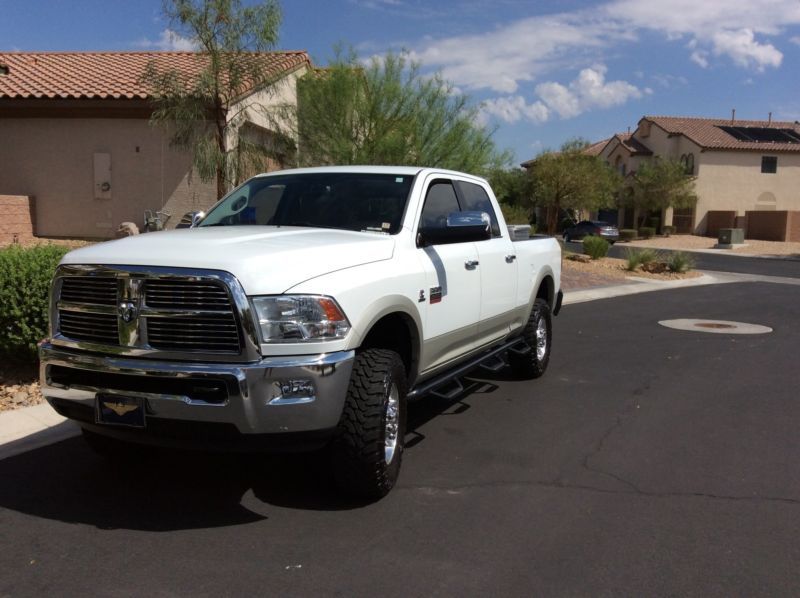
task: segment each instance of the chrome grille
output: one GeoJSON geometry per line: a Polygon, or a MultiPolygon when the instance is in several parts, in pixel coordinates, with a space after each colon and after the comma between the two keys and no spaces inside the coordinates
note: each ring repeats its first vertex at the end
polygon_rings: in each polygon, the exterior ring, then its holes
{"type": "Polygon", "coordinates": [[[81,277],[68,277],[63,279],[60,297],[62,301],[82,304],[115,306],[117,302],[117,279],[112,277],[79,276],[81,277]]]}
{"type": "Polygon", "coordinates": [[[221,283],[211,280],[198,280],[174,278],[147,279],[144,284],[144,298],[146,308],[161,312],[156,316],[150,316],[146,313],[148,344],[154,348],[175,351],[240,352],[238,329],[227,288],[221,283]],[[172,314],[172,310],[185,312],[172,314]],[[166,314],[159,310],[170,310],[166,314]]]}
{"type": "Polygon", "coordinates": [[[158,349],[179,351],[236,352],[240,350],[238,331],[235,319],[231,313],[221,313],[213,316],[153,317],[147,317],[147,327],[148,341],[151,346],[158,349]]]}
{"type": "Polygon", "coordinates": [[[92,267],[73,267],[82,271],[61,276],[54,307],[58,319],[56,332],[66,341],[76,341],[108,346],[198,355],[204,353],[239,355],[242,351],[242,338],[233,297],[227,283],[213,277],[169,275],[147,272],[136,272],[100,267],[90,274],[92,267]]]}
{"type": "Polygon", "coordinates": [[[230,312],[231,305],[227,291],[223,285],[210,281],[201,281],[177,279],[156,279],[145,281],[145,299],[147,307],[162,307],[171,308],[184,307],[192,309],[217,309],[230,312]]]}
{"type": "Polygon", "coordinates": [[[59,312],[60,330],[62,335],[75,340],[112,345],[119,345],[118,324],[116,315],[112,314],[79,312],[62,309],[59,312]]]}

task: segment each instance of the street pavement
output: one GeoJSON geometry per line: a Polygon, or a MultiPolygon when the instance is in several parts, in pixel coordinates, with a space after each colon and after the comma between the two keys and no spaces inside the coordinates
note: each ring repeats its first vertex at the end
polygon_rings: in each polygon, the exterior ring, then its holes
{"type": "Polygon", "coordinates": [[[333,493],[321,455],[277,457],[150,453],[133,463],[102,461],[76,437],[0,460],[0,596],[57,595],[130,595],[429,596],[499,595],[524,596],[603,595],[780,596],[800,593],[800,443],[796,440],[800,412],[796,351],[800,343],[797,309],[800,285],[740,281],[734,276],[729,284],[682,288],[567,305],[555,320],[555,340],[549,371],[537,381],[514,380],[507,371],[472,378],[466,394],[453,402],[429,398],[411,406],[408,444],[399,485],[387,498],[372,504],[351,503],[333,493]],[[766,325],[774,332],[749,336],[680,331],[659,326],[660,319],[706,318],[766,325]]]}

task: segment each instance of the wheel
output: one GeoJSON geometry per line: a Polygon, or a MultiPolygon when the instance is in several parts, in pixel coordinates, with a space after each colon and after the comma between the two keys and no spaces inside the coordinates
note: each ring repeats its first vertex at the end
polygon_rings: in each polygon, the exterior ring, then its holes
{"type": "Polygon", "coordinates": [[[549,304],[543,299],[537,298],[527,323],[523,330],[522,337],[530,347],[530,351],[522,354],[509,351],[508,356],[510,365],[515,374],[525,378],[537,378],[543,375],[549,363],[552,341],[552,318],[549,304]]]}
{"type": "Polygon", "coordinates": [[[344,407],[331,448],[332,470],[337,486],[345,493],[362,498],[377,499],[386,495],[393,487],[398,477],[403,453],[406,424],[406,403],[407,383],[404,365],[398,354],[391,350],[369,349],[356,356],[344,407]]]}

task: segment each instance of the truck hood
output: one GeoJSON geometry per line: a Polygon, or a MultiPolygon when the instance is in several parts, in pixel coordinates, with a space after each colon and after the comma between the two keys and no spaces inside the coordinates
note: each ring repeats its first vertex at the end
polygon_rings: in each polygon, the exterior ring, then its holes
{"type": "Polygon", "coordinates": [[[237,276],[248,295],[279,294],[304,281],[335,271],[368,263],[391,259],[394,248],[394,238],[380,234],[340,230],[290,227],[252,226],[224,226],[174,230],[142,234],[86,247],[68,253],[62,260],[62,264],[93,264],[146,266],[222,270],[237,276]]]}

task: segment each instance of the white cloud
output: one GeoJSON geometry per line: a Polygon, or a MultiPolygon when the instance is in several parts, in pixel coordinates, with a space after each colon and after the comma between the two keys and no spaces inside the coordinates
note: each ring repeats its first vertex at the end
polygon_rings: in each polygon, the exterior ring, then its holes
{"type": "Polygon", "coordinates": [[[549,110],[540,100],[529,105],[524,98],[519,95],[491,99],[484,102],[481,107],[482,114],[486,116],[493,116],[508,123],[514,123],[524,119],[524,120],[539,124],[548,121],[550,114],[549,110]]]}
{"type": "Polygon", "coordinates": [[[723,31],[716,33],[712,38],[714,55],[728,55],[738,66],[746,68],[754,68],[759,71],[763,71],[767,67],[779,67],[782,61],[783,54],[770,44],[761,44],[755,40],[754,32],[749,29],[743,29],[736,31],[723,31]]]}
{"type": "Polygon", "coordinates": [[[640,90],[635,86],[625,81],[605,81],[607,69],[606,65],[596,65],[582,70],[575,79],[566,85],[556,82],[543,82],[534,88],[539,98],[529,104],[522,95],[516,95],[494,98],[483,102],[481,110],[481,121],[485,124],[489,117],[494,117],[508,123],[513,123],[523,120],[537,124],[544,123],[556,115],[563,119],[573,118],[591,109],[603,109],[623,104],[631,99],[641,98],[643,94],[653,93],[651,88],[640,90]]]}
{"type": "MultiPolygon", "coordinates": [[[[705,68],[711,66],[711,59],[732,62],[735,66],[756,71],[780,67],[783,55],[770,38],[785,32],[787,28],[800,25],[800,2],[796,0],[750,0],[746,3],[727,0],[662,0],[658,2],[643,2],[639,0],[611,0],[604,4],[571,12],[529,17],[493,29],[484,33],[423,40],[416,44],[404,44],[412,49],[411,55],[427,67],[440,70],[444,77],[467,90],[487,89],[506,94],[518,94],[520,85],[539,80],[554,72],[585,67],[603,58],[604,54],[636,40],[643,32],[661,33],[667,41],[682,43],[688,48],[687,59],[705,68]]],[[[800,44],[800,35],[791,39],[800,44]]]]}
{"type": "Polygon", "coordinates": [[[708,52],[700,50],[694,50],[690,56],[690,60],[704,69],[709,67],[708,52]]]}
{"type": "Polygon", "coordinates": [[[198,44],[193,40],[182,36],[176,32],[170,29],[164,29],[159,35],[158,40],[142,39],[135,43],[138,48],[163,51],[194,51],[198,49],[198,44]]]}
{"type": "Polygon", "coordinates": [[[797,45],[800,45],[800,36],[792,36],[789,41],[797,45]]]}
{"type": "Polygon", "coordinates": [[[537,85],[535,89],[542,101],[551,111],[555,112],[562,118],[570,118],[594,108],[608,108],[626,103],[629,99],[637,99],[642,97],[642,91],[635,86],[625,81],[605,81],[607,67],[603,65],[597,65],[593,67],[581,70],[577,78],[566,86],[555,82],[548,82],[537,85]]]}

